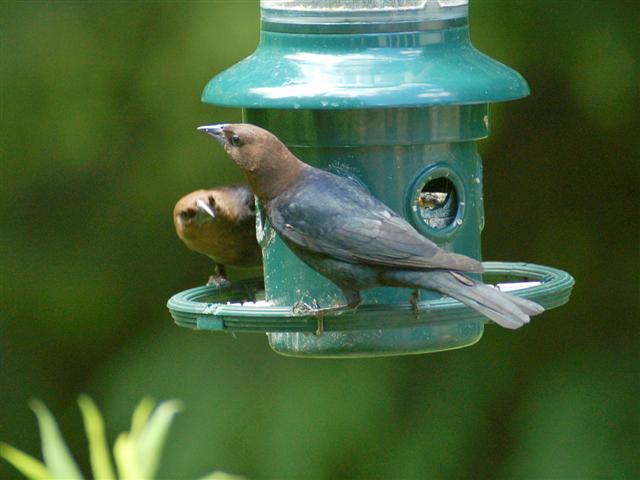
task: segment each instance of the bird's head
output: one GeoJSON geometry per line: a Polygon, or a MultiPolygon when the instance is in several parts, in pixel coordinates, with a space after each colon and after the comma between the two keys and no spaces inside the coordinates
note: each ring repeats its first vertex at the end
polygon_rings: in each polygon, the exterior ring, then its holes
{"type": "Polygon", "coordinates": [[[268,131],[251,124],[218,124],[198,127],[198,130],[211,136],[218,141],[233,160],[246,174],[253,191],[260,198],[265,199],[271,198],[296,177],[303,165],[287,148],[277,137],[268,131]]]}
{"type": "Polygon", "coordinates": [[[262,168],[267,168],[277,163],[283,151],[289,152],[276,136],[266,130],[251,124],[217,124],[198,127],[198,130],[211,136],[219,142],[239,167],[248,172],[254,172],[262,168]]]}
{"type": "Polygon", "coordinates": [[[177,228],[185,231],[192,230],[196,230],[200,227],[216,218],[216,199],[214,195],[205,190],[198,190],[187,195],[178,201],[174,209],[174,222],[177,228]]]}

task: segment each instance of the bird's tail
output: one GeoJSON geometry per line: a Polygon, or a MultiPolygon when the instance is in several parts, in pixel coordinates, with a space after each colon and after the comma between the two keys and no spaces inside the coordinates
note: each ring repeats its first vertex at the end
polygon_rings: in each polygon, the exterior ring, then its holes
{"type": "Polygon", "coordinates": [[[476,310],[503,327],[515,330],[530,321],[530,316],[537,315],[543,312],[544,308],[537,303],[506,293],[470,278],[460,273],[451,271],[440,271],[422,272],[414,271],[410,272],[405,270],[389,272],[392,282],[394,277],[403,282],[405,287],[409,282],[417,288],[435,290],[451,297],[476,310]]]}

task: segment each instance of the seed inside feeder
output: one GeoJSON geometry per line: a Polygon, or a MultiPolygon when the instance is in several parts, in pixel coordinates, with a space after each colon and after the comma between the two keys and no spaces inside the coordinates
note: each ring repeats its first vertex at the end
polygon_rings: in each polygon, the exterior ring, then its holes
{"type": "Polygon", "coordinates": [[[437,229],[442,229],[452,224],[455,220],[458,210],[458,202],[455,188],[451,181],[443,177],[428,181],[418,195],[417,202],[421,217],[430,228],[437,229]]]}

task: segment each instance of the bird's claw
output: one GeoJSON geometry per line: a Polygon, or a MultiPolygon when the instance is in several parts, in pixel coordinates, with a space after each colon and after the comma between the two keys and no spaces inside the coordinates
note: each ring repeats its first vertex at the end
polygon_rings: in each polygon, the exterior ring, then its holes
{"type": "Polygon", "coordinates": [[[244,288],[246,296],[246,300],[244,300],[248,302],[255,303],[256,301],[256,293],[255,289],[245,284],[244,288]]]}
{"type": "Polygon", "coordinates": [[[420,319],[420,309],[419,305],[420,299],[420,291],[416,289],[414,290],[413,290],[409,300],[409,302],[416,317],[416,319],[420,319]]]}
{"type": "Polygon", "coordinates": [[[311,305],[301,300],[297,301],[292,307],[292,312],[296,315],[310,315],[314,314],[320,310],[320,308],[315,299],[311,303],[311,305]]]}
{"type": "Polygon", "coordinates": [[[319,336],[323,335],[324,331],[324,315],[321,315],[317,317],[317,328],[315,332],[315,336],[319,336]]]}
{"type": "Polygon", "coordinates": [[[315,316],[317,321],[317,327],[315,334],[319,336],[323,334],[324,330],[324,316],[328,314],[333,315],[339,315],[346,311],[351,310],[348,306],[341,305],[321,308],[315,299],[309,304],[301,300],[295,303],[292,308],[292,313],[296,315],[306,316],[315,316]]]}
{"type": "Polygon", "coordinates": [[[218,289],[228,288],[232,284],[229,280],[224,277],[220,275],[211,275],[208,280],[206,286],[211,287],[218,289]]]}
{"type": "Polygon", "coordinates": [[[304,315],[321,316],[329,314],[334,315],[339,315],[347,311],[352,310],[351,308],[345,305],[340,305],[328,307],[320,307],[315,299],[309,304],[300,300],[293,305],[292,312],[296,315],[304,315]]]}

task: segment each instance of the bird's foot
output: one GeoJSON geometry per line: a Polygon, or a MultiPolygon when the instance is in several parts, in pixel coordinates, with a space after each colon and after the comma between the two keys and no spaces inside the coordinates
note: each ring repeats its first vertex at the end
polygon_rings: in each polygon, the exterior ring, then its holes
{"type": "Polygon", "coordinates": [[[297,301],[292,307],[292,313],[296,315],[310,315],[320,310],[316,300],[314,299],[311,303],[311,305],[301,300],[297,301]]]}
{"type": "Polygon", "coordinates": [[[315,299],[310,304],[300,300],[293,305],[292,312],[296,315],[311,315],[315,316],[328,315],[335,315],[352,309],[346,305],[339,305],[328,307],[320,307],[315,299]]]}
{"type": "Polygon", "coordinates": [[[414,289],[409,299],[409,302],[416,317],[416,319],[420,319],[420,310],[419,306],[420,298],[420,293],[418,289],[414,289]]]}
{"type": "Polygon", "coordinates": [[[256,301],[256,290],[247,285],[244,285],[245,295],[246,293],[246,300],[242,301],[243,305],[245,301],[248,302],[255,303],[256,301]]]}
{"type": "Polygon", "coordinates": [[[206,286],[213,287],[217,289],[228,288],[232,283],[226,278],[220,275],[211,275],[208,280],[206,286]]]}
{"type": "Polygon", "coordinates": [[[324,315],[321,315],[317,317],[317,328],[315,332],[316,337],[317,336],[322,336],[324,332],[324,315]]]}
{"type": "Polygon", "coordinates": [[[337,315],[353,309],[348,306],[342,305],[321,308],[315,299],[309,304],[303,301],[299,301],[294,304],[292,308],[292,313],[296,315],[304,316],[304,315],[316,317],[317,327],[315,334],[318,336],[322,335],[324,331],[324,319],[325,315],[337,315]]]}

